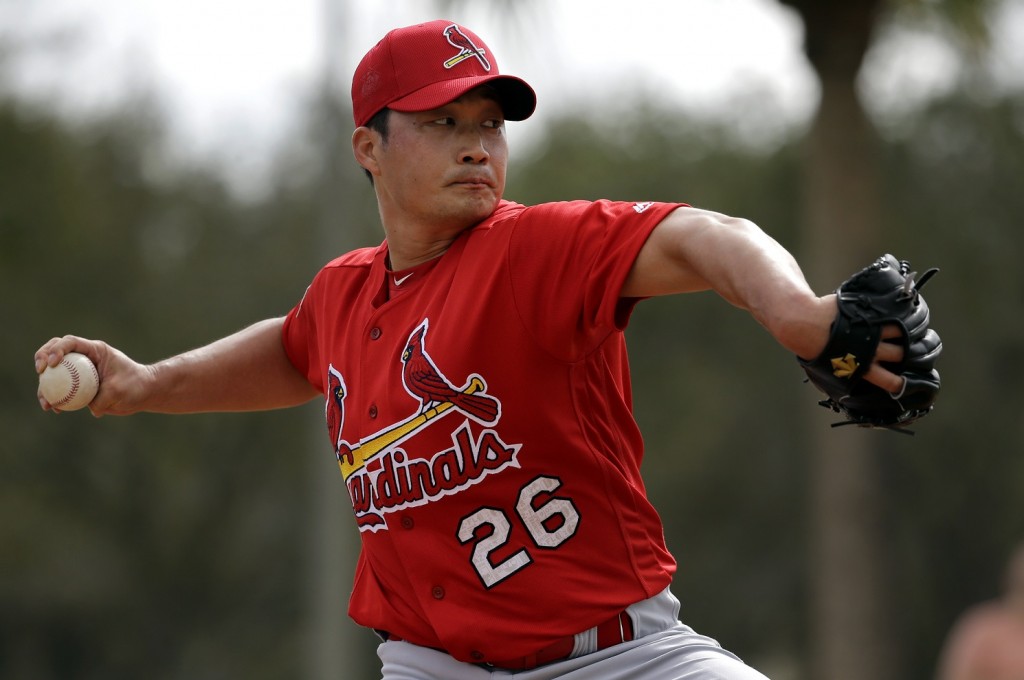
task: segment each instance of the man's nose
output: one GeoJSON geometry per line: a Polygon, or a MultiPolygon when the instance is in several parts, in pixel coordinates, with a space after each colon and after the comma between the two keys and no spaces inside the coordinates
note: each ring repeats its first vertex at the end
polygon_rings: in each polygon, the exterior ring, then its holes
{"type": "Polygon", "coordinates": [[[477,164],[484,163],[490,158],[490,154],[487,149],[482,136],[478,134],[468,134],[464,148],[462,150],[460,158],[462,163],[471,164],[477,164]]]}

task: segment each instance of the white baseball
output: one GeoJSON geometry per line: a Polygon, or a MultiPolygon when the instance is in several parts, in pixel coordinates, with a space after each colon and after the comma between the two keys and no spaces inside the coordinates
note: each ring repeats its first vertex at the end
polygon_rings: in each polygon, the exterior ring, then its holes
{"type": "Polygon", "coordinates": [[[88,357],[80,353],[72,352],[66,354],[60,364],[52,367],[48,366],[39,376],[39,385],[41,394],[51,406],[63,411],[78,410],[88,405],[95,396],[99,388],[99,377],[96,367],[88,357]]]}

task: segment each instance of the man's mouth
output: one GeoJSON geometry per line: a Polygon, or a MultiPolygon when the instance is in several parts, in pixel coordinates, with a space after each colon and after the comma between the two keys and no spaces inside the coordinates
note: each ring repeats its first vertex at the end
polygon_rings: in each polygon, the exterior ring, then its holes
{"type": "Polygon", "coordinates": [[[451,184],[465,186],[472,188],[486,187],[490,188],[493,187],[493,183],[491,179],[487,177],[472,177],[466,177],[455,180],[451,184]]]}

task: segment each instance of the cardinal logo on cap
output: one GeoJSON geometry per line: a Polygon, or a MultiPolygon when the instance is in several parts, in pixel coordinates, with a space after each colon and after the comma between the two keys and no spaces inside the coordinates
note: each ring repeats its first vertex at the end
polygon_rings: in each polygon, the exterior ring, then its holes
{"type": "Polygon", "coordinates": [[[491,71],[491,66],[485,55],[486,51],[479,47],[454,23],[444,29],[444,35],[452,46],[460,50],[458,54],[445,61],[443,66],[448,70],[465,60],[473,57],[477,58],[485,71],[491,71]]]}

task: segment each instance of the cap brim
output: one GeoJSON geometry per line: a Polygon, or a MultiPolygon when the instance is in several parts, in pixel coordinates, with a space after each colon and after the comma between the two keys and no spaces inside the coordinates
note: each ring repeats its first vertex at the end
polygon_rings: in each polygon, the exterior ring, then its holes
{"type": "Polygon", "coordinates": [[[520,121],[529,118],[536,108],[536,95],[532,88],[523,80],[513,76],[503,75],[494,76],[476,76],[447,80],[431,84],[388,104],[388,108],[403,112],[425,111],[440,107],[460,97],[469,91],[482,85],[488,85],[494,88],[507,120],[520,121]]]}

